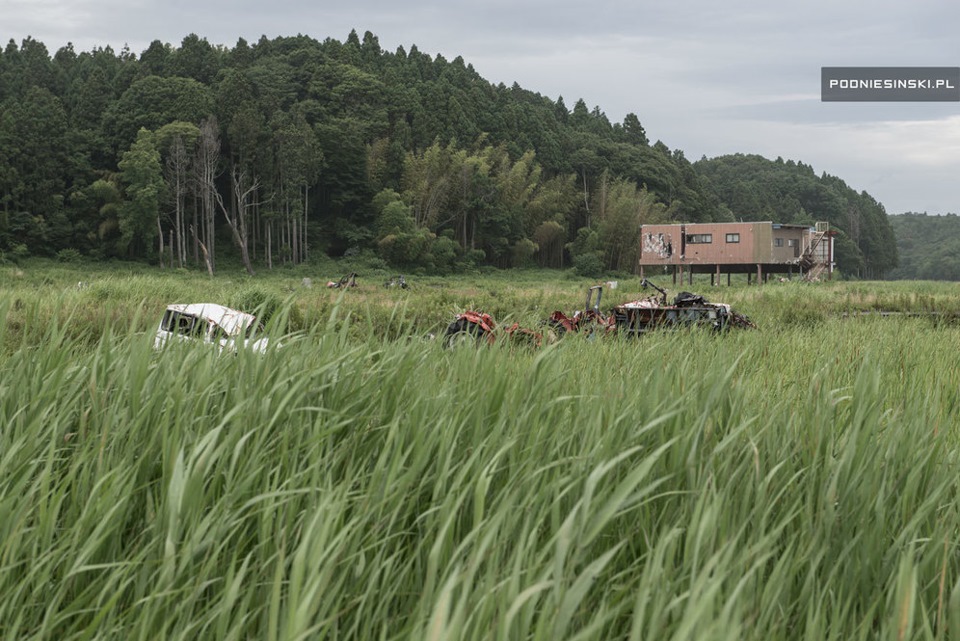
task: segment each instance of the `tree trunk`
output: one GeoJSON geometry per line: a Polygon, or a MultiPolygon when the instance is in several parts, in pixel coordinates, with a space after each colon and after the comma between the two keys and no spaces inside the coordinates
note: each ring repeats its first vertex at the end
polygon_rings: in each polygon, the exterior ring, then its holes
{"type": "Polygon", "coordinates": [[[220,198],[215,185],[220,157],[220,147],[219,132],[215,118],[211,117],[201,123],[201,134],[198,149],[197,165],[199,189],[203,211],[203,233],[207,249],[206,261],[215,267],[215,217],[217,202],[220,198]]]}
{"type": "MultiPolygon", "coordinates": [[[[195,232],[192,234],[193,240],[193,258],[195,264],[199,264],[200,259],[199,256],[199,240],[195,232]]],[[[195,195],[194,199],[193,216],[192,215],[193,223],[189,229],[194,230],[198,227],[198,214],[197,199],[195,195]]]]}
{"type": "Polygon", "coordinates": [[[268,222],[265,231],[266,241],[265,245],[266,249],[266,257],[268,269],[272,270],[273,267],[272,262],[272,240],[271,235],[272,223],[268,222]]]}
{"type": "Polygon", "coordinates": [[[159,265],[161,269],[165,269],[164,256],[164,234],[162,229],[160,217],[158,216],[156,220],[158,229],[159,247],[159,265]]]}
{"type": "Polygon", "coordinates": [[[247,223],[248,211],[256,204],[250,202],[251,195],[256,193],[259,187],[259,181],[255,178],[250,185],[246,186],[246,172],[234,167],[231,173],[231,180],[233,187],[231,205],[229,209],[225,206],[222,197],[214,191],[216,201],[225,218],[232,232],[232,236],[235,244],[241,253],[241,258],[248,275],[255,275],[250,258],[248,231],[249,227],[247,223]]]}
{"type": "Polygon", "coordinates": [[[196,243],[202,251],[203,257],[210,277],[214,277],[214,269],[207,249],[203,242],[199,240],[194,227],[191,226],[190,230],[194,238],[196,243]]]}
{"type": "Polygon", "coordinates": [[[302,227],[303,233],[302,251],[304,263],[308,260],[308,242],[307,238],[308,222],[309,200],[309,186],[304,184],[304,195],[303,222],[302,227]]]}

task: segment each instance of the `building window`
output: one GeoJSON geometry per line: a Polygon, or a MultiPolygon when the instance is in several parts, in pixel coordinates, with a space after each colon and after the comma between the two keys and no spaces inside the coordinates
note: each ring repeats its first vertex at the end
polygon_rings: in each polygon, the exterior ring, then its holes
{"type": "Polygon", "coordinates": [[[726,243],[740,243],[740,233],[727,233],[725,237],[726,243]]]}
{"type": "Polygon", "coordinates": [[[689,244],[708,244],[712,243],[712,234],[688,234],[685,241],[689,244]]]}
{"type": "Polygon", "coordinates": [[[798,243],[798,239],[788,239],[787,242],[787,246],[790,247],[797,247],[798,243]]]}
{"type": "Polygon", "coordinates": [[[774,246],[777,247],[783,247],[784,245],[784,239],[782,238],[775,238],[774,241],[774,246]]]}

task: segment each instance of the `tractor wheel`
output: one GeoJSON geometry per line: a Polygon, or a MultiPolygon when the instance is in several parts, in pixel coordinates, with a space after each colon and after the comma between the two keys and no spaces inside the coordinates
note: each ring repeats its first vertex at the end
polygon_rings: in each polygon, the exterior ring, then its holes
{"type": "Polygon", "coordinates": [[[554,340],[561,338],[567,333],[567,328],[559,321],[549,318],[542,322],[546,327],[546,331],[554,333],[554,340]]]}
{"type": "Polygon", "coordinates": [[[448,348],[453,348],[467,344],[480,344],[484,339],[486,332],[479,324],[469,322],[467,319],[458,319],[449,325],[446,332],[444,340],[444,346],[448,348]]]}

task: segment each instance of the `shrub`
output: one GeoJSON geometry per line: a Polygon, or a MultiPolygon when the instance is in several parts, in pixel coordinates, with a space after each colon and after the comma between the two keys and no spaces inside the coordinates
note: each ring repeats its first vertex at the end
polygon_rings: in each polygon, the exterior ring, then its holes
{"type": "Polygon", "coordinates": [[[77,263],[82,260],[82,256],[80,252],[73,248],[66,248],[57,252],[56,257],[59,262],[64,263],[77,263]]]}
{"type": "Polygon", "coordinates": [[[600,255],[595,252],[588,252],[575,256],[573,260],[576,273],[581,276],[591,278],[598,278],[602,276],[603,272],[603,261],[600,255]]]}
{"type": "Polygon", "coordinates": [[[513,246],[512,251],[512,267],[529,267],[533,265],[533,260],[534,256],[538,250],[538,245],[529,239],[525,238],[517,241],[513,246]]]}

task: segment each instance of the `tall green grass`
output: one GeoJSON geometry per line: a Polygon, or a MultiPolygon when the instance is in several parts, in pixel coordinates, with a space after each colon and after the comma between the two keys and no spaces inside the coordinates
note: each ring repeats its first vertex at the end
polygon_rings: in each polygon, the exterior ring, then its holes
{"type": "MultiPolygon", "coordinates": [[[[361,272],[359,287],[345,291],[327,289],[322,284],[345,268],[337,265],[307,266],[261,273],[254,277],[224,270],[213,279],[200,272],[150,269],[144,266],[123,268],[90,264],[80,268],[36,260],[22,266],[0,265],[0,295],[11,302],[7,320],[7,337],[0,350],[19,344],[24,332],[36,344],[51,319],[61,323],[70,336],[93,344],[108,327],[127,325],[133,317],[132,310],[142,306],[143,312],[137,319],[137,331],[153,331],[164,307],[171,303],[214,302],[253,312],[259,307],[270,310],[288,304],[291,329],[302,330],[324,324],[335,305],[339,306],[341,319],[351,317],[354,336],[359,341],[370,332],[390,340],[409,334],[436,333],[466,308],[489,312],[501,324],[516,322],[533,327],[557,309],[570,314],[583,306],[585,289],[594,282],[552,270],[517,270],[492,274],[463,274],[451,277],[409,277],[409,290],[387,289],[381,285],[389,275],[382,271],[361,272]]],[[[709,279],[700,274],[693,283],[673,283],[668,277],[653,278],[673,295],[684,289],[700,293],[715,301],[730,303],[771,332],[789,328],[817,327],[833,319],[873,311],[937,313],[930,321],[958,323],[960,307],[954,284],[903,282],[888,283],[832,282],[810,284],[797,281],[749,287],[736,280],[734,287],[709,287],[709,279]]],[[[620,279],[617,289],[605,288],[602,308],[648,295],[654,290],[641,290],[639,278],[620,279]]]]}
{"type": "MultiPolygon", "coordinates": [[[[307,310],[302,330],[265,354],[220,355],[206,346],[174,345],[160,354],[152,352],[153,295],[132,296],[156,285],[118,281],[115,309],[90,331],[77,332],[77,320],[90,310],[85,290],[63,294],[55,314],[43,316],[46,303],[3,301],[0,317],[22,321],[21,328],[3,327],[0,374],[0,639],[960,639],[960,517],[957,492],[958,329],[915,319],[820,319],[722,336],[700,332],[651,334],[639,340],[585,340],[575,336],[540,351],[508,345],[452,350],[422,339],[417,297],[375,314],[377,291],[361,306],[312,289],[287,303],[307,310]]],[[[761,324],[785,312],[754,289],[731,292],[761,324]]]]}

